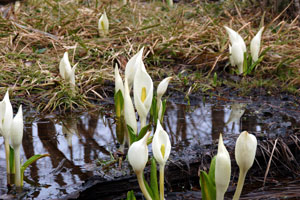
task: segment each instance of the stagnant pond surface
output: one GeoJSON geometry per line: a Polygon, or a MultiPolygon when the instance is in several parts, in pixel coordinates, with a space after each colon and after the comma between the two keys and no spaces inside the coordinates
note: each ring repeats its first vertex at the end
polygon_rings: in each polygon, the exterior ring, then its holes
{"type": "MultiPolygon", "coordinates": [[[[25,198],[48,199],[55,199],[62,198],[80,189],[83,182],[90,177],[94,175],[106,176],[106,179],[113,179],[110,174],[106,174],[100,170],[97,170],[96,163],[102,160],[110,161],[112,155],[116,150],[118,145],[115,134],[115,126],[113,116],[113,106],[103,111],[95,111],[78,115],[57,116],[53,115],[43,116],[35,116],[29,112],[25,115],[26,123],[24,128],[23,147],[21,150],[21,156],[25,161],[31,156],[35,154],[43,154],[47,153],[51,155],[38,161],[26,170],[25,175],[27,180],[24,185],[27,190],[25,198]]],[[[170,135],[172,146],[175,147],[173,151],[195,146],[210,145],[214,140],[218,139],[219,133],[224,133],[225,138],[236,137],[241,130],[246,130],[259,136],[270,138],[275,137],[279,135],[284,136],[292,133],[300,127],[299,122],[295,118],[288,115],[289,112],[281,112],[280,106],[266,103],[264,104],[258,103],[252,107],[253,102],[237,101],[218,101],[212,104],[200,102],[190,106],[168,102],[164,122],[165,129],[170,135]]],[[[9,198],[13,196],[7,194],[4,143],[2,136],[0,139],[0,199],[9,198]]],[[[127,164],[123,167],[128,168],[127,164]]],[[[123,173],[119,171],[114,173],[123,173]]]]}

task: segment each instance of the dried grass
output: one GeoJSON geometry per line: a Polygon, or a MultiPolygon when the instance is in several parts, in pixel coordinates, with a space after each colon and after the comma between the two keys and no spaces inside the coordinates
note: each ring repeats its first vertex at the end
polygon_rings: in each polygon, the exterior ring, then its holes
{"type": "MultiPolygon", "coordinates": [[[[261,19],[261,10],[255,7],[245,7],[241,4],[233,6],[228,4],[195,2],[178,4],[175,9],[169,9],[161,2],[139,2],[133,1],[131,5],[122,6],[120,1],[90,1],[68,0],[61,1],[49,0],[44,1],[28,0],[21,3],[21,7],[15,12],[7,6],[2,9],[2,18],[0,18],[0,44],[1,90],[3,94],[7,87],[12,88],[14,101],[25,101],[43,111],[52,111],[58,108],[62,111],[79,108],[83,109],[92,106],[91,101],[101,101],[107,96],[111,97],[113,76],[113,67],[116,62],[124,69],[128,59],[139,50],[142,46],[146,47],[144,60],[150,74],[155,80],[159,80],[163,77],[171,75],[175,77],[173,84],[177,86],[186,86],[191,89],[185,91],[194,92],[200,89],[205,90],[211,87],[211,72],[224,73],[224,67],[228,59],[228,39],[222,25],[228,25],[239,31],[242,36],[251,35],[244,40],[249,44],[252,37],[258,29],[261,19]],[[76,73],[78,92],[76,96],[70,95],[66,86],[59,77],[58,68],[59,61],[65,51],[69,52],[71,64],[79,63],[76,73]],[[108,37],[99,37],[97,29],[97,21],[105,8],[110,22],[110,31],[108,37]]],[[[300,60],[299,19],[286,21],[281,18],[265,13],[265,20],[266,30],[263,35],[263,49],[271,47],[263,62],[255,71],[253,80],[271,80],[274,85],[267,83],[264,87],[277,87],[279,83],[283,89],[299,93],[300,77],[300,60]]],[[[238,84],[254,87],[259,87],[247,79],[245,84],[238,84]]]]}

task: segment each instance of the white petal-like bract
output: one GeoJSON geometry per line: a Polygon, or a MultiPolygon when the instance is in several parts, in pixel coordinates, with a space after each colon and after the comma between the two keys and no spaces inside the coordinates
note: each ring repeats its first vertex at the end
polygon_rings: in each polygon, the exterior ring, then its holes
{"type": "Polygon", "coordinates": [[[160,98],[161,98],[166,91],[168,87],[168,85],[170,81],[172,78],[173,77],[168,77],[164,79],[163,79],[159,84],[157,88],[157,97],[160,98]]]}
{"type": "Polygon", "coordinates": [[[143,171],[145,167],[148,160],[148,153],[147,140],[151,132],[148,132],[143,138],[138,141],[133,143],[130,147],[128,151],[128,158],[129,162],[136,174],[137,174],[143,171]]]}
{"type": "Polygon", "coordinates": [[[171,149],[171,145],[169,137],[165,130],[162,127],[159,120],[158,119],[157,124],[156,130],[155,132],[152,143],[152,148],[153,154],[156,160],[159,164],[160,165],[165,165],[165,164],[169,157],[171,149]]]}
{"type": "Polygon", "coordinates": [[[247,172],[253,164],[255,157],[257,145],[257,140],[255,136],[251,134],[250,135],[247,131],[243,131],[239,136],[236,142],[235,151],[235,158],[240,170],[247,172]]]}
{"type": "Polygon", "coordinates": [[[243,67],[244,57],[244,53],[242,49],[242,46],[238,43],[234,43],[231,47],[231,54],[233,63],[238,66],[239,74],[242,74],[244,72],[243,67]]]}
{"type": "MultiPolygon", "coordinates": [[[[125,70],[125,78],[127,78],[128,82],[128,86],[130,92],[134,81],[135,74],[137,70],[137,68],[141,65],[143,52],[144,47],[143,46],[137,54],[136,54],[127,62],[125,70]]],[[[142,65],[144,68],[143,62],[142,65]]]]}
{"type": "Polygon", "coordinates": [[[136,116],[134,108],[130,95],[128,87],[128,82],[126,78],[125,77],[125,82],[124,87],[125,85],[124,92],[124,115],[126,124],[129,125],[134,131],[136,135],[137,133],[137,123],[136,116]]]}
{"type": "Polygon", "coordinates": [[[60,74],[62,78],[68,82],[70,82],[74,87],[75,85],[75,71],[77,64],[74,65],[72,69],[70,64],[68,56],[68,52],[65,52],[63,57],[60,62],[59,67],[60,74]]]}
{"type": "MultiPolygon", "coordinates": [[[[152,104],[153,92],[153,83],[151,78],[147,72],[146,71],[146,70],[141,67],[138,67],[134,80],[134,102],[138,113],[142,121],[143,118],[145,121],[148,114],[152,104]]],[[[146,124],[142,124],[143,127],[146,124]]]]}
{"type": "Polygon", "coordinates": [[[260,48],[261,43],[261,39],[262,33],[264,29],[264,27],[262,27],[251,41],[250,46],[250,48],[252,59],[255,63],[258,59],[260,48]]]}
{"type": "Polygon", "coordinates": [[[123,96],[124,98],[124,87],[122,79],[119,73],[119,70],[117,65],[116,63],[115,70],[115,93],[117,93],[120,89],[123,96]]]}
{"type": "Polygon", "coordinates": [[[11,144],[15,150],[17,148],[22,144],[23,132],[23,117],[22,106],[21,104],[16,115],[13,119],[11,127],[11,144]]]}
{"type": "Polygon", "coordinates": [[[98,29],[101,34],[104,34],[102,35],[108,34],[109,28],[109,23],[105,10],[104,12],[101,16],[98,22],[98,29]]]}
{"type": "Polygon", "coordinates": [[[216,197],[217,200],[224,199],[224,195],[229,185],[231,173],[231,163],[229,154],[225,146],[224,145],[222,137],[222,134],[220,134],[218,146],[218,152],[216,157],[215,174],[216,191],[217,199],[216,197]]]}
{"type": "Polygon", "coordinates": [[[4,97],[4,98],[0,103],[0,131],[1,135],[5,138],[9,138],[10,137],[11,123],[12,125],[13,115],[13,111],[12,106],[9,97],[8,89],[4,97]]]}

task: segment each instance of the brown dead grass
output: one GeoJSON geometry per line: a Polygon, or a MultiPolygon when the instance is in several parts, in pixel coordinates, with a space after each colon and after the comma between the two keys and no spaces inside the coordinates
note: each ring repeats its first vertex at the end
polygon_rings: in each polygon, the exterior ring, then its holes
{"type": "MultiPolygon", "coordinates": [[[[2,18],[0,18],[0,37],[1,87],[2,94],[9,86],[13,92],[13,98],[18,99],[46,111],[54,110],[59,107],[66,109],[79,107],[84,108],[92,106],[91,101],[101,101],[107,96],[111,96],[112,87],[106,87],[114,81],[113,69],[114,63],[118,63],[123,71],[129,58],[137,52],[141,47],[145,45],[144,61],[152,77],[157,80],[170,75],[175,76],[173,84],[178,85],[185,84],[187,76],[189,92],[193,92],[204,87],[211,88],[211,72],[224,73],[224,66],[228,60],[228,38],[223,26],[227,25],[238,31],[245,39],[247,45],[258,29],[260,24],[267,26],[263,34],[263,49],[271,47],[264,59],[253,74],[253,79],[258,80],[270,79],[272,84],[268,83],[265,87],[281,84],[282,88],[294,92],[299,92],[300,78],[300,59],[299,20],[295,19],[286,21],[282,18],[266,13],[263,23],[261,23],[262,11],[254,6],[245,8],[241,5],[222,5],[224,9],[219,9],[221,5],[214,3],[193,2],[177,4],[175,9],[170,9],[160,2],[138,2],[134,1],[129,5],[123,6],[117,1],[82,1],[68,0],[60,1],[48,0],[44,1],[28,0],[22,3],[18,11],[13,11],[14,5],[7,6],[2,9],[2,18]],[[65,51],[69,52],[71,64],[79,63],[76,73],[76,78],[78,90],[76,97],[68,94],[68,89],[59,77],[58,66],[59,61],[65,51]],[[110,33],[105,37],[99,37],[97,29],[97,20],[105,9],[110,22],[110,33]],[[177,75],[187,73],[186,77],[177,75]]],[[[258,86],[247,80],[245,85],[258,86]]]]}

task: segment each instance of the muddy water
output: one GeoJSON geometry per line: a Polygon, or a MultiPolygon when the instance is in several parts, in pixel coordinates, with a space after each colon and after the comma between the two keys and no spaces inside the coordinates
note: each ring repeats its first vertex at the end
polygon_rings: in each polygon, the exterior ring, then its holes
{"type": "MultiPolygon", "coordinates": [[[[25,115],[26,122],[23,140],[23,147],[21,150],[21,157],[27,160],[31,155],[49,153],[50,157],[43,158],[27,169],[25,173],[26,181],[24,185],[26,189],[26,198],[47,199],[54,199],[61,198],[72,193],[81,188],[81,184],[89,177],[93,175],[103,175],[99,170],[95,170],[97,161],[102,160],[110,160],[112,154],[116,151],[118,144],[115,135],[115,127],[112,110],[108,109],[103,111],[96,111],[79,115],[57,116],[53,115],[43,116],[33,116],[30,114],[25,115]]],[[[241,130],[248,130],[248,131],[264,137],[272,137],[279,134],[288,134],[294,130],[296,126],[300,127],[293,119],[279,112],[266,111],[251,107],[244,102],[219,102],[214,104],[208,103],[201,103],[193,106],[181,105],[169,102],[167,105],[167,109],[164,120],[164,126],[166,130],[170,135],[172,146],[177,146],[180,148],[186,148],[189,146],[211,144],[218,137],[219,133],[224,133],[225,137],[236,137],[241,130]],[[277,122],[273,120],[273,118],[277,119],[277,122]]],[[[0,138],[0,199],[13,197],[8,192],[6,185],[6,177],[4,143],[3,138],[0,138]]]]}

